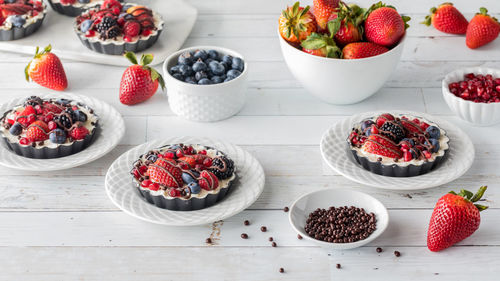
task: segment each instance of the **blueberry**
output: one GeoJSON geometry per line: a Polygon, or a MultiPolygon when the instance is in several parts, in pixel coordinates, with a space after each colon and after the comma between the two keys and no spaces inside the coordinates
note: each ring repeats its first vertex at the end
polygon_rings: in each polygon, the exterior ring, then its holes
{"type": "Polygon", "coordinates": [[[200,59],[204,61],[205,60],[208,58],[208,55],[206,51],[202,50],[197,50],[196,52],[195,50],[194,57],[196,59],[200,59]]]}
{"type": "Polygon", "coordinates": [[[52,143],[61,144],[65,142],[66,140],[66,133],[64,130],[60,129],[55,129],[50,133],[49,138],[52,143]]]}
{"type": "Polygon", "coordinates": [[[79,3],[86,4],[90,3],[90,0],[78,0],[79,3]]]}
{"type": "Polygon", "coordinates": [[[231,65],[232,69],[234,69],[240,71],[240,72],[243,71],[244,67],[244,63],[242,59],[237,57],[235,57],[232,59],[232,63],[231,65]]]}
{"type": "Polygon", "coordinates": [[[12,17],[11,22],[14,27],[18,27],[19,28],[23,26],[26,22],[26,19],[19,15],[16,15],[12,17]]]}
{"type": "Polygon", "coordinates": [[[367,136],[367,137],[371,135],[372,132],[371,129],[369,129],[365,131],[365,136],[367,136]]]}
{"type": "MultiPolygon", "coordinates": [[[[432,152],[438,152],[440,148],[440,144],[438,140],[433,138],[430,138],[429,141],[431,146],[432,145],[433,147],[432,152]]],[[[430,145],[429,144],[426,140],[426,145],[430,145]]]]}
{"type": "Polygon", "coordinates": [[[236,77],[228,76],[225,80],[224,78],[224,82],[228,82],[234,79],[236,77]]]}
{"type": "Polygon", "coordinates": [[[204,78],[198,81],[199,86],[200,85],[209,85],[214,83],[211,80],[207,78],[204,78]]]}
{"type": "Polygon", "coordinates": [[[410,143],[410,144],[412,147],[415,146],[415,143],[413,139],[411,139],[405,138],[400,141],[402,142],[406,141],[406,142],[410,143]]]}
{"type": "Polygon", "coordinates": [[[194,73],[191,67],[191,66],[184,64],[182,64],[179,69],[180,74],[181,74],[186,77],[189,76],[193,75],[194,73]]]}
{"type": "Polygon", "coordinates": [[[214,59],[212,60],[217,60],[219,56],[219,53],[215,50],[209,50],[208,53],[209,58],[214,59]]]}
{"type": "Polygon", "coordinates": [[[227,76],[230,77],[236,78],[237,77],[242,74],[241,73],[241,72],[237,70],[232,69],[227,72],[227,76]]]}
{"type": "Polygon", "coordinates": [[[5,3],[12,4],[10,3],[14,3],[18,0],[5,0],[5,3]]]}
{"type": "Polygon", "coordinates": [[[429,134],[430,138],[437,139],[439,139],[440,135],[440,129],[435,126],[429,126],[426,130],[427,133],[429,134]]]}
{"type": "Polygon", "coordinates": [[[58,99],[57,102],[62,105],[66,105],[70,103],[71,101],[67,99],[61,98],[62,99],[58,99]]]}
{"type": "Polygon", "coordinates": [[[83,112],[79,110],[75,110],[74,112],[76,119],[77,120],[81,122],[86,122],[88,118],[86,114],[83,112]]]}
{"type": "Polygon", "coordinates": [[[216,61],[212,61],[209,65],[210,70],[215,74],[213,75],[221,75],[225,73],[225,66],[222,64],[216,61]]]}
{"type": "Polygon", "coordinates": [[[213,76],[211,79],[214,84],[222,83],[224,80],[219,76],[213,76]]]}
{"type": "Polygon", "coordinates": [[[187,83],[193,84],[197,84],[197,82],[194,76],[188,76],[190,77],[186,77],[184,81],[187,83]]]}
{"type": "Polygon", "coordinates": [[[17,122],[12,125],[12,126],[9,130],[9,131],[12,135],[17,136],[21,134],[23,129],[22,125],[19,123],[17,122]]]}
{"type": "Polygon", "coordinates": [[[207,66],[203,61],[199,60],[198,61],[194,63],[192,67],[195,72],[198,72],[207,70],[207,66]]]}
{"type": "Polygon", "coordinates": [[[188,184],[189,189],[190,189],[192,194],[196,194],[200,193],[201,189],[198,183],[194,182],[192,182],[188,184]]]}
{"type": "Polygon", "coordinates": [[[182,80],[184,80],[184,76],[182,74],[178,73],[174,73],[172,76],[178,80],[184,81],[182,80]]]}
{"type": "Polygon", "coordinates": [[[192,65],[194,61],[193,57],[190,52],[186,52],[182,54],[178,57],[178,63],[182,65],[192,65]]]}
{"type": "Polygon", "coordinates": [[[210,58],[209,58],[204,61],[205,63],[205,64],[209,65],[211,62],[216,61],[210,58]]]}
{"type": "Polygon", "coordinates": [[[177,149],[181,148],[181,146],[177,144],[173,145],[172,144],[169,148],[169,149],[173,149],[177,150],[177,149]]]}
{"type": "Polygon", "coordinates": [[[361,130],[364,131],[365,131],[365,129],[373,125],[375,123],[372,120],[368,119],[363,121],[362,120],[361,126],[361,130]]]}
{"type": "Polygon", "coordinates": [[[86,20],[82,22],[80,26],[80,31],[84,33],[86,33],[91,27],[93,23],[93,21],[91,20],[86,20]]]}
{"type": "Polygon", "coordinates": [[[416,149],[412,148],[411,147],[410,151],[412,155],[412,159],[417,159],[418,157],[418,153],[416,149]]]}
{"type": "Polygon", "coordinates": [[[222,58],[222,62],[226,63],[225,64],[229,66],[232,65],[232,58],[233,60],[232,56],[228,55],[224,55],[222,58]]]}
{"type": "Polygon", "coordinates": [[[126,12],[124,11],[126,11],[131,7],[134,5],[128,4],[124,5],[123,4],[122,11],[126,12]]]}
{"type": "Polygon", "coordinates": [[[186,173],[182,173],[182,178],[185,183],[187,183],[196,182],[196,181],[190,174],[186,173]]]}
{"type": "Polygon", "coordinates": [[[152,154],[148,156],[147,157],[146,159],[154,163],[158,158],[158,156],[154,154],[152,154]]]}
{"type": "Polygon", "coordinates": [[[180,67],[179,65],[176,65],[170,68],[170,72],[173,76],[174,73],[179,73],[180,67]]]}
{"type": "Polygon", "coordinates": [[[203,79],[207,79],[208,77],[207,73],[203,71],[198,71],[200,72],[196,72],[195,77],[196,80],[199,81],[203,79]]]}

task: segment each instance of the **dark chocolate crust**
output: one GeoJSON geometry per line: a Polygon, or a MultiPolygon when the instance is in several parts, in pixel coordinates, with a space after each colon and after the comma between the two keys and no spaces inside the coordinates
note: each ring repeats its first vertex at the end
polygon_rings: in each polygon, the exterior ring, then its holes
{"type": "Polygon", "coordinates": [[[39,19],[25,27],[12,27],[11,29],[7,30],[0,30],[0,41],[8,41],[17,40],[28,36],[32,34],[38,30],[41,27],[46,15],[46,11],[45,10],[43,11],[44,15],[43,17],[39,19]]]}

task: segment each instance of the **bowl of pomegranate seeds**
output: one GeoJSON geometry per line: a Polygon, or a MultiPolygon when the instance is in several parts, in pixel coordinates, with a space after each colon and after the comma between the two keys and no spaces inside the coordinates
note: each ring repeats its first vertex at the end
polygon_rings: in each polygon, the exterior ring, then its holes
{"type": "Polygon", "coordinates": [[[443,96],[450,109],[462,119],[473,124],[483,126],[488,126],[500,123],[500,70],[490,68],[476,67],[474,68],[466,68],[457,70],[445,76],[442,83],[442,88],[443,96]]]}

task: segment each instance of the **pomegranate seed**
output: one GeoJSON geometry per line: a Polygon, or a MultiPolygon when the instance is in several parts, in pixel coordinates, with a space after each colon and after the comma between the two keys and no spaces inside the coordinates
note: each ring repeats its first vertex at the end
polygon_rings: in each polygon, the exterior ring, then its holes
{"type": "Polygon", "coordinates": [[[148,187],[153,183],[149,180],[145,180],[141,182],[141,186],[144,187],[148,187]]]}
{"type": "Polygon", "coordinates": [[[176,156],[179,158],[184,156],[184,153],[182,149],[178,149],[176,152],[176,156]]]}
{"type": "Polygon", "coordinates": [[[31,142],[26,138],[21,138],[19,141],[20,144],[23,145],[27,145],[31,142]]]}
{"type": "Polygon", "coordinates": [[[494,81],[496,85],[500,85],[500,78],[495,79],[494,81]]]}
{"type": "Polygon", "coordinates": [[[180,195],[180,191],[176,189],[172,189],[169,191],[169,195],[172,197],[179,197],[180,195]]]}
{"type": "Polygon", "coordinates": [[[430,152],[426,150],[423,151],[424,156],[428,159],[432,157],[430,156],[432,156],[430,152]]]}
{"type": "Polygon", "coordinates": [[[11,125],[12,125],[16,122],[12,119],[8,119],[7,122],[11,125]]]}
{"type": "Polygon", "coordinates": [[[196,164],[195,167],[195,169],[200,171],[205,170],[206,170],[206,167],[205,166],[200,164],[196,164]]]}
{"type": "Polygon", "coordinates": [[[409,151],[405,151],[404,154],[404,161],[409,162],[407,161],[411,161],[413,157],[412,156],[411,152],[409,151]]]}
{"type": "Polygon", "coordinates": [[[164,155],[165,158],[171,159],[175,158],[175,154],[172,152],[166,152],[164,155]]]}
{"type": "Polygon", "coordinates": [[[146,166],[141,166],[139,169],[140,174],[143,175],[145,174],[148,169],[148,167],[146,166]]]}
{"type": "Polygon", "coordinates": [[[475,77],[474,73],[469,73],[465,75],[466,80],[467,79],[471,79],[475,78],[475,77]]]}
{"type": "Polygon", "coordinates": [[[371,131],[372,134],[378,134],[379,132],[377,127],[376,126],[372,126],[371,131]]]}
{"type": "Polygon", "coordinates": [[[212,164],[212,160],[209,158],[208,158],[203,161],[203,165],[206,167],[210,167],[212,164]]]}
{"type": "Polygon", "coordinates": [[[155,191],[159,190],[160,186],[158,183],[153,183],[149,185],[149,189],[153,191],[155,191]]]}
{"type": "Polygon", "coordinates": [[[50,131],[51,131],[57,128],[57,124],[55,122],[51,121],[49,122],[48,123],[48,127],[50,131]]]}
{"type": "Polygon", "coordinates": [[[134,173],[134,177],[137,179],[139,179],[141,176],[138,170],[136,168],[133,173],[134,173]]]}
{"type": "Polygon", "coordinates": [[[30,124],[36,121],[36,119],[35,115],[29,115],[27,119],[27,122],[30,124]]]}
{"type": "Polygon", "coordinates": [[[202,151],[197,152],[202,155],[206,155],[207,153],[207,151],[205,150],[200,150],[202,151]]]}

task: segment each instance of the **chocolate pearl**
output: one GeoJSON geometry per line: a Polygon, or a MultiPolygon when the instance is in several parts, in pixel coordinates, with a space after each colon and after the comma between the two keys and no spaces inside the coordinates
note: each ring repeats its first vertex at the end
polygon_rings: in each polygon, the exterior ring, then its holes
{"type": "Polygon", "coordinates": [[[242,233],[241,236],[242,239],[248,239],[248,235],[246,233],[242,233]]]}
{"type": "Polygon", "coordinates": [[[383,252],[382,251],[382,248],[378,247],[377,249],[376,247],[376,252],[379,253],[383,252]]]}
{"type": "Polygon", "coordinates": [[[277,246],[276,242],[272,242],[271,246],[272,244],[272,247],[277,247],[277,246]]]}
{"type": "Polygon", "coordinates": [[[339,269],[341,268],[341,264],[337,263],[339,264],[336,264],[336,268],[339,269]]]}
{"type": "Polygon", "coordinates": [[[301,240],[304,238],[299,234],[298,233],[297,237],[300,241],[301,240]]]}
{"type": "Polygon", "coordinates": [[[269,237],[268,239],[271,243],[273,241],[273,237],[269,237]]]}
{"type": "Polygon", "coordinates": [[[251,223],[247,220],[245,220],[244,223],[245,226],[247,226],[251,223]]]}
{"type": "Polygon", "coordinates": [[[207,244],[211,244],[212,242],[211,238],[207,238],[206,241],[207,244]]]}
{"type": "Polygon", "coordinates": [[[283,211],[286,212],[290,211],[289,210],[289,207],[284,207],[283,211]]]}
{"type": "Polygon", "coordinates": [[[265,226],[263,226],[260,228],[261,232],[266,232],[267,231],[267,227],[265,226]]]}
{"type": "Polygon", "coordinates": [[[284,271],[285,273],[284,268],[280,268],[279,271],[280,273],[284,273],[284,271]]]}
{"type": "Polygon", "coordinates": [[[394,255],[397,257],[400,257],[401,253],[398,251],[394,251],[394,255]]]}

